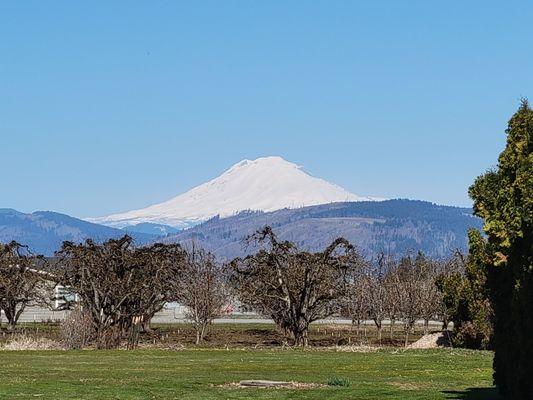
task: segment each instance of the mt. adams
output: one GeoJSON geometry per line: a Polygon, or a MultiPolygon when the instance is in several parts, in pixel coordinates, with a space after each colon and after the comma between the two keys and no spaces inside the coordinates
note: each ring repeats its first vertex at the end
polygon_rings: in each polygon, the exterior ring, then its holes
{"type": "Polygon", "coordinates": [[[366,201],[374,199],[355,195],[336,185],[310,175],[303,171],[302,168],[279,157],[263,157],[253,161],[244,160],[236,164],[218,177],[170,200],[146,208],[108,216],[88,219],[89,221],[115,227],[124,227],[145,222],[170,225],[183,228],[192,226],[218,215],[222,217],[232,216],[239,212],[248,210],[268,212],[286,208],[293,208],[337,202],[366,201]]]}

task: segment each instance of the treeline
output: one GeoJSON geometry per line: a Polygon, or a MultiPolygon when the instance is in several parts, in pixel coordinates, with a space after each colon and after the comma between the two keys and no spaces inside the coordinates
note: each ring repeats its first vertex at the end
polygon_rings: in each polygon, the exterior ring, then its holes
{"type": "MultiPolygon", "coordinates": [[[[314,321],[332,316],[350,318],[358,329],[363,321],[373,320],[381,342],[385,320],[389,321],[390,335],[398,322],[404,327],[406,345],[417,321],[422,320],[427,333],[430,320],[441,320],[445,330],[450,320],[460,329],[459,344],[471,345],[472,326],[465,323],[465,319],[473,320],[471,296],[476,290],[467,290],[475,260],[459,253],[445,260],[430,259],[421,253],[408,253],[399,260],[384,254],[370,260],[364,259],[349,242],[341,238],[334,240],[323,252],[308,252],[287,241],[280,241],[269,226],[246,239],[260,249],[257,253],[220,265],[211,254],[195,246],[185,248],[177,244],[157,244],[135,248],[131,236],[110,240],[100,244],[88,239],[83,245],[66,241],[51,260],[30,254],[26,248],[15,242],[0,246],[0,305],[8,321],[8,329],[13,329],[26,306],[35,303],[51,307],[53,303],[59,303],[61,309],[71,310],[70,320],[63,324],[64,335],[76,348],[92,342],[99,348],[116,348],[125,340],[129,347],[135,347],[141,332],[149,330],[152,317],[168,303],[176,302],[186,307],[187,318],[196,327],[196,343],[202,342],[212,322],[234,303],[273,320],[291,343],[298,346],[307,346],[309,341],[309,325],[314,321]],[[83,334],[75,334],[80,328],[83,334]]],[[[473,347],[486,346],[488,342],[477,341],[473,347]]]]}

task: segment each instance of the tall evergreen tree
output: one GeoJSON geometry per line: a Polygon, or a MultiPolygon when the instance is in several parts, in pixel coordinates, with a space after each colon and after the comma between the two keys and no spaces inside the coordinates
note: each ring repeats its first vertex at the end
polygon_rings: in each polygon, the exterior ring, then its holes
{"type": "Polygon", "coordinates": [[[458,254],[448,262],[455,267],[450,267],[448,271],[444,271],[436,280],[437,286],[442,293],[446,316],[454,323],[453,345],[457,347],[463,347],[477,349],[489,349],[492,332],[492,313],[487,286],[486,247],[482,234],[478,230],[472,229],[468,232],[469,242],[469,253],[467,257],[458,254]]]}
{"type": "Polygon", "coordinates": [[[485,243],[487,256],[485,261],[488,272],[488,283],[494,314],[494,327],[493,346],[495,350],[494,371],[494,379],[501,392],[509,399],[533,399],[533,240],[532,231],[533,209],[533,111],[526,100],[523,100],[521,106],[509,121],[506,147],[499,157],[498,167],[477,178],[468,192],[474,201],[474,213],[485,220],[484,229],[488,237],[485,243]]]}

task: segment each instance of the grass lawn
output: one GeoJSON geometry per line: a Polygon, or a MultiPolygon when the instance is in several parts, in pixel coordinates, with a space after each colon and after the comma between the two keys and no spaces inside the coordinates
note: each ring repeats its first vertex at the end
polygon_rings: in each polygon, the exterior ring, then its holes
{"type": "Polygon", "coordinates": [[[488,352],[444,349],[434,350],[409,350],[387,349],[369,353],[350,353],[329,351],[273,350],[219,350],[206,349],[178,351],[163,350],[109,351],[0,351],[0,399],[170,399],[432,399],[453,399],[488,400],[497,398],[491,387],[492,353],[488,352]],[[325,384],[333,378],[349,379],[350,386],[332,386],[308,389],[248,389],[216,387],[225,383],[248,379],[263,379],[311,382],[325,384]]]}

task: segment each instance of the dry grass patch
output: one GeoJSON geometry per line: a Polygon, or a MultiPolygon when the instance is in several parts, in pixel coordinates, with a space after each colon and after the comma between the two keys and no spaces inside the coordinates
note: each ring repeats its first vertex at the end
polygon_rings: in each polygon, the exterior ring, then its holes
{"type": "Polygon", "coordinates": [[[364,353],[369,353],[378,351],[379,349],[378,347],[363,345],[344,345],[342,346],[337,346],[329,348],[328,349],[334,350],[338,352],[343,352],[364,353]]]}
{"type": "Polygon", "coordinates": [[[59,342],[43,337],[33,337],[24,335],[20,335],[15,337],[10,340],[0,348],[0,350],[9,351],[16,351],[39,350],[64,350],[64,348],[59,342]]]}

